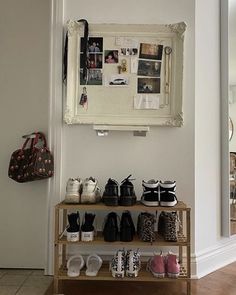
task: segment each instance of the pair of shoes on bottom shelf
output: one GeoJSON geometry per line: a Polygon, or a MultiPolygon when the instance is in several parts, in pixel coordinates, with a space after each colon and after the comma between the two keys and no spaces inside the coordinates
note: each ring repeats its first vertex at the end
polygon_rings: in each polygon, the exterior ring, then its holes
{"type": "MultiPolygon", "coordinates": [[[[80,274],[81,269],[84,267],[85,263],[84,259],[83,259],[82,255],[73,255],[75,256],[71,256],[67,262],[67,275],[70,277],[78,277],[80,274]]],[[[98,272],[102,265],[102,259],[96,254],[92,254],[88,256],[86,262],[86,266],[87,268],[85,274],[88,276],[97,276],[98,272]]]]}
{"type": "Polygon", "coordinates": [[[151,272],[155,277],[159,278],[163,278],[167,275],[170,278],[178,278],[180,271],[180,266],[177,260],[177,256],[173,254],[170,252],[165,256],[163,256],[162,253],[155,255],[151,258],[149,260],[147,264],[147,270],[151,272]]]}
{"type": "Polygon", "coordinates": [[[137,277],[140,269],[141,269],[141,265],[140,254],[138,250],[137,251],[131,250],[127,250],[125,253],[125,250],[118,250],[112,259],[110,263],[109,269],[111,272],[113,277],[118,278],[123,278],[126,273],[127,278],[128,277],[137,277]]]}

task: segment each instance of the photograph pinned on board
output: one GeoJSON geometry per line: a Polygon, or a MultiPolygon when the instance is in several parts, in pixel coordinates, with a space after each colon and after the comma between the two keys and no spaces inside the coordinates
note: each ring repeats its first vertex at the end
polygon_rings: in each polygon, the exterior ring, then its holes
{"type": "MultiPolygon", "coordinates": [[[[103,38],[101,37],[91,37],[90,39],[89,37],[88,44],[88,52],[91,53],[102,53],[103,51],[103,38]]],[[[84,39],[82,36],[80,45],[80,50],[81,54],[83,52],[84,44],[84,39]]]]}
{"type": "Polygon", "coordinates": [[[116,63],[118,63],[118,50],[105,50],[105,57],[104,59],[105,63],[111,64],[116,63]]]}
{"type": "Polygon", "coordinates": [[[160,93],[160,78],[138,78],[137,88],[137,92],[140,93],[160,93]]]}
{"type": "Polygon", "coordinates": [[[140,43],[139,59],[140,58],[147,59],[162,60],[163,46],[163,45],[154,44],[144,43],[140,43]]]}
{"type": "Polygon", "coordinates": [[[127,77],[123,75],[111,75],[111,76],[106,78],[106,85],[109,86],[113,86],[111,87],[117,86],[121,87],[123,86],[127,86],[129,83],[129,81],[127,77]]]}
{"type": "Polygon", "coordinates": [[[138,75],[145,76],[156,77],[160,77],[161,66],[161,62],[157,61],[145,60],[139,60],[138,63],[138,75]]]}
{"type": "Polygon", "coordinates": [[[120,55],[124,55],[129,56],[137,55],[138,53],[138,49],[136,48],[121,48],[120,51],[120,55]]]}
{"type": "Polygon", "coordinates": [[[80,73],[80,85],[102,85],[102,71],[99,69],[89,69],[88,72],[88,81],[84,80],[83,77],[82,72],[83,74],[83,70],[81,68],[80,73]]]}
{"type": "Polygon", "coordinates": [[[93,68],[101,69],[103,64],[103,58],[102,54],[89,54],[88,63],[88,67],[92,69],[93,68]]]}

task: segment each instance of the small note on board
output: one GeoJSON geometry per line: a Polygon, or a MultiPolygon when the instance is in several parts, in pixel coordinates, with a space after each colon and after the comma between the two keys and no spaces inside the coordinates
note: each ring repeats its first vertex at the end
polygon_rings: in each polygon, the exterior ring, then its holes
{"type": "Polygon", "coordinates": [[[159,109],[160,107],[160,95],[150,94],[144,94],[140,95],[135,95],[134,98],[134,109],[159,109]]]}

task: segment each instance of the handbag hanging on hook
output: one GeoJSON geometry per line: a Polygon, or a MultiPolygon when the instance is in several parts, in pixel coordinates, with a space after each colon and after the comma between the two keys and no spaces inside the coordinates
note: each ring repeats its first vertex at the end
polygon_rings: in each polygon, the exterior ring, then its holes
{"type": "Polygon", "coordinates": [[[27,136],[22,148],[17,150],[12,153],[9,166],[8,172],[8,176],[12,179],[16,181],[21,183],[26,182],[48,178],[53,176],[54,170],[54,164],[53,157],[47,145],[45,135],[41,132],[35,132],[28,136],[27,136]]]}

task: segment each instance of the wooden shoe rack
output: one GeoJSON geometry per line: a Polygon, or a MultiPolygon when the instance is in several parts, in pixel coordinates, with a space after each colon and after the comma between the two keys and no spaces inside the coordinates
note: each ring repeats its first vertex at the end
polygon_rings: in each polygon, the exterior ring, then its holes
{"type": "MultiPolygon", "coordinates": [[[[54,293],[58,295],[59,289],[59,282],[62,280],[94,280],[117,281],[125,281],[166,282],[172,283],[178,281],[186,282],[186,294],[191,295],[191,263],[190,259],[191,255],[190,230],[190,217],[191,209],[182,202],[179,201],[177,205],[173,207],[147,207],[138,202],[136,205],[130,207],[122,206],[106,206],[102,203],[96,204],[65,204],[63,201],[55,206],[55,238],[54,261],[54,293]],[[164,241],[163,237],[158,236],[155,242],[149,243],[141,241],[136,236],[132,242],[127,242],[127,243],[119,241],[110,243],[111,242],[105,242],[100,231],[98,232],[93,242],[69,242],[65,237],[60,235],[67,225],[67,216],[68,210],[77,210],[80,212],[103,211],[107,213],[112,211],[121,212],[127,210],[131,212],[151,212],[155,213],[157,211],[176,211],[178,214],[180,222],[182,225],[178,234],[178,238],[177,242],[170,242],[164,241]],[[67,276],[66,261],[67,263],[67,245],[74,244],[89,247],[91,247],[91,253],[95,251],[96,247],[101,249],[106,245],[110,245],[122,248],[126,246],[130,248],[138,248],[142,251],[142,247],[152,247],[153,251],[157,250],[161,247],[166,247],[167,251],[172,247],[178,248],[178,256],[181,267],[179,278],[175,279],[166,277],[162,279],[154,277],[150,272],[146,271],[146,263],[144,263],[137,278],[131,278],[125,277],[121,279],[117,278],[113,278],[109,271],[108,262],[104,262],[96,277],[90,277],[85,275],[85,271],[82,270],[79,277],[73,278],[67,276]]],[[[95,252],[99,255],[99,250],[95,252]]]]}

